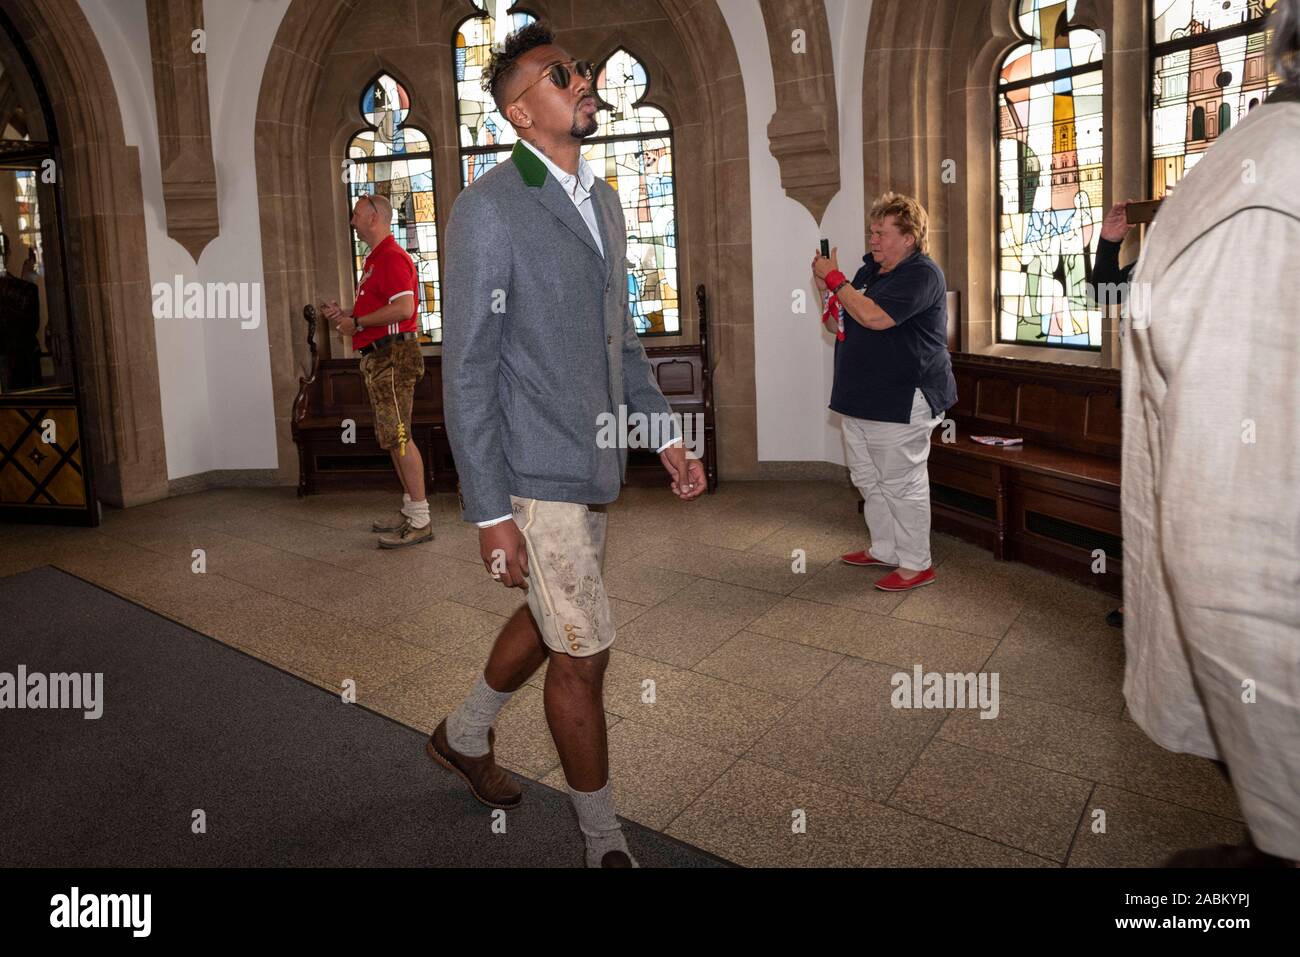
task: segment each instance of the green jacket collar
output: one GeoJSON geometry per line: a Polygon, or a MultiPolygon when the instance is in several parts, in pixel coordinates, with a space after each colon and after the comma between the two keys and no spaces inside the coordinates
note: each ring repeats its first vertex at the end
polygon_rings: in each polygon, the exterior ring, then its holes
{"type": "Polygon", "coordinates": [[[524,181],[529,187],[538,188],[542,187],[548,174],[548,170],[542,160],[525,145],[522,140],[516,142],[512,154],[512,160],[516,165],[524,181]]]}

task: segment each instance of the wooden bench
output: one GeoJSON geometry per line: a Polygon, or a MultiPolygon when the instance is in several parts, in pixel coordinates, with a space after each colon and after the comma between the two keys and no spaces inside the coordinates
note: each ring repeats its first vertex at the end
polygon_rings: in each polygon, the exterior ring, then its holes
{"type": "Polygon", "coordinates": [[[1120,503],[1121,414],[1118,407],[1119,371],[963,354],[952,355],[959,400],[948,416],[955,422],[955,441],[945,442],[954,430],[942,424],[933,434],[929,464],[933,527],[989,548],[997,559],[1014,559],[1067,576],[1118,595],[1122,593],[1122,533],[1120,503]],[[971,434],[1023,437],[1023,447],[989,447],[971,441],[971,434]],[[1097,549],[1104,553],[1104,572],[1095,572],[1097,549]]]}
{"type": "MultiPolygon", "coordinates": [[[[673,411],[682,416],[683,433],[688,448],[694,448],[702,458],[710,492],[715,490],[718,482],[715,419],[712,392],[712,375],[708,327],[707,299],[704,285],[696,288],[700,335],[700,344],[646,348],[646,354],[654,370],[657,383],[673,411]]],[[[667,479],[656,450],[629,447],[627,484],[644,485],[662,485],[667,479]]]]}
{"type": "MultiPolygon", "coordinates": [[[[312,364],[309,374],[300,378],[291,416],[291,431],[299,452],[299,496],[329,491],[366,488],[401,490],[390,456],[375,441],[370,404],[358,360],[320,357],[315,341],[316,311],[310,304],[303,309],[312,364]],[[345,442],[345,419],[354,422],[352,442],[345,442]]],[[[701,424],[703,436],[703,456],[711,492],[717,485],[716,442],[708,342],[706,289],[701,284],[695,292],[700,313],[701,344],[646,348],[646,353],[672,410],[701,424]]],[[[425,356],[425,375],[415,388],[410,437],[419,448],[425,462],[427,487],[434,491],[456,491],[456,469],[445,427],[440,356],[425,356]]],[[[654,450],[629,450],[628,483],[663,484],[667,478],[654,450]]]]}
{"type": "MultiPolygon", "coordinates": [[[[310,304],[302,309],[308,328],[308,345],[313,360],[309,376],[300,378],[290,426],[299,455],[298,495],[361,488],[401,490],[389,453],[377,446],[368,394],[357,358],[337,359],[319,357],[315,343],[316,311],[310,304]],[[353,424],[351,442],[346,442],[344,423],[349,419],[353,424]]],[[[455,491],[458,484],[444,421],[439,357],[425,356],[425,373],[414,392],[410,438],[419,448],[424,460],[426,487],[434,491],[455,491]]]]}

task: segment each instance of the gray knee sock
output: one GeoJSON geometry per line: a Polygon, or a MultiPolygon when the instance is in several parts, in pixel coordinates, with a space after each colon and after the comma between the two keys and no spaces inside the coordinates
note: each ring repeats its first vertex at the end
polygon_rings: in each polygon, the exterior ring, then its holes
{"type": "Polygon", "coordinates": [[[446,725],[448,744],[458,753],[471,757],[485,756],[489,750],[487,734],[502,709],[511,696],[513,692],[499,692],[491,688],[480,673],[471,692],[457,709],[448,716],[446,725]]]}
{"type": "Polygon", "coordinates": [[[640,867],[628,850],[625,838],[615,814],[611,784],[608,780],[601,789],[593,792],[582,792],[566,786],[578,816],[586,847],[587,867],[600,867],[603,856],[609,851],[618,850],[628,853],[634,867],[640,867]]]}

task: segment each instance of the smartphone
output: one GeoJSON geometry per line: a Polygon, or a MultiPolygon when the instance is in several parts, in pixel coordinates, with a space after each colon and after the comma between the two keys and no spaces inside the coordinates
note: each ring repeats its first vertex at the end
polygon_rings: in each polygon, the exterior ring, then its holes
{"type": "Polygon", "coordinates": [[[822,239],[820,242],[821,255],[826,258],[830,258],[830,247],[828,239],[822,239]]]}
{"type": "Polygon", "coordinates": [[[1130,202],[1126,208],[1126,221],[1130,224],[1147,224],[1153,222],[1156,213],[1163,200],[1149,200],[1138,202],[1130,202]]]}

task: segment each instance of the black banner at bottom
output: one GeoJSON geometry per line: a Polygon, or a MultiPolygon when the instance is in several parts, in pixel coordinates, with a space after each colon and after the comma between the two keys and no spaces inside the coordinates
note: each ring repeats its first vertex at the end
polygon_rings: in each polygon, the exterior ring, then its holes
{"type": "Polygon", "coordinates": [[[75,935],[79,944],[129,946],[149,940],[200,944],[264,942],[374,944],[388,938],[411,943],[427,932],[429,944],[456,928],[505,940],[545,935],[557,924],[571,926],[583,941],[644,939],[666,944],[676,930],[689,931],[693,947],[711,935],[731,944],[781,928],[813,938],[832,932],[850,932],[865,940],[922,941],[931,933],[980,935],[966,939],[1044,940],[1044,932],[1059,940],[1172,932],[1181,940],[1194,934],[1231,946],[1243,934],[1282,932],[1293,926],[1300,870],[662,870],[642,869],[616,874],[578,870],[481,870],[287,869],[283,870],[13,869],[0,871],[0,913],[7,940],[75,935]]]}

